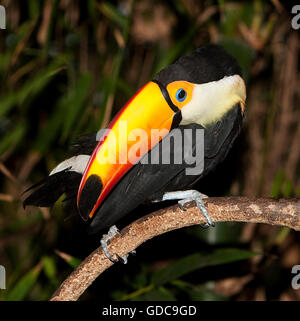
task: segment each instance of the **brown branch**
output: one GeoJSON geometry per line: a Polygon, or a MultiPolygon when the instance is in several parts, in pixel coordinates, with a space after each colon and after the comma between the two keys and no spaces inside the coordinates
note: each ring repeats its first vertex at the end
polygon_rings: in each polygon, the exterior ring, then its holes
{"type": "MultiPolygon", "coordinates": [[[[285,199],[257,198],[235,197],[223,197],[219,198],[209,198],[204,200],[208,212],[214,222],[235,221],[257,223],[264,223],[274,225],[286,226],[296,230],[300,230],[300,199],[285,199]]],[[[121,235],[117,235],[110,241],[109,248],[110,253],[117,253],[122,257],[146,241],[154,237],[164,233],[184,227],[204,223],[204,217],[193,202],[186,205],[187,211],[181,211],[177,205],[157,211],[139,219],[126,227],[121,231],[121,235]]],[[[80,296],[91,284],[96,278],[113,264],[105,256],[100,246],[86,258],[71,274],[61,285],[53,295],[51,301],[62,301],[77,300],[80,296]]]]}

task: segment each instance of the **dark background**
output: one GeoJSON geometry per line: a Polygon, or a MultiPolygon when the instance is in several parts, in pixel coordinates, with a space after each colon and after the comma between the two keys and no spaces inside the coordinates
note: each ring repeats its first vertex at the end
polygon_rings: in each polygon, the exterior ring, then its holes
{"type": "MultiPolygon", "coordinates": [[[[33,1],[2,0],[0,4],[6,8],[7,27],[0,31],[0,264],[5,265],[7,276],[7,290],[0,290],[0,300],[47,300],[78,263],[99,246],[101,235],[88,236],[82,220],[65,209],[61,198],[52,209],[22,208],[21,194],[31,184],[40,180],[66,156],[69,144],[82,134],[96,131],[105,126],[133,94],[162,68],[181,56],[204,44],[215,43],[223,45],[241,64],[247,84],[247,118],[241,135],[225,162],[197,187],[210,196],[232,195],[286,197],[300,196],[300,177],[299,36],[300,30],[292,30],[290,8],[279,1],[198,1],[194,0],[156,1],[145,0],[101,1],[53,0],[33,1]]],[[[291,266],[300,263],[300,234],[287,228],[252,224],[220,223],[213,229],[203,230],[199,227],[192,227],[169,233],[152,240],[137,249],[137,256],[130,256],[128,265],[117,264],[100,276],[80,299],[89,300],[300,300],[300,292],[291,288],[291,266]]],[[[134,216],[143,216],[150,209],[142,207],[135,211],[134,216]]]]}

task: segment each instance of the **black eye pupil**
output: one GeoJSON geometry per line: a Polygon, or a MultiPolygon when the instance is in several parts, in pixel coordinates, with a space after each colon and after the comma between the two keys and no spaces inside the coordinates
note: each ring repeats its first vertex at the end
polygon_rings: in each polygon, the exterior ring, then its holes
{"type": "Polygon", "coordinates": [[[185,91],[184,90],[180,90],[180,93],[179,91],[178,96],[180,99],[184,98],[185,95],[185,91]]]}

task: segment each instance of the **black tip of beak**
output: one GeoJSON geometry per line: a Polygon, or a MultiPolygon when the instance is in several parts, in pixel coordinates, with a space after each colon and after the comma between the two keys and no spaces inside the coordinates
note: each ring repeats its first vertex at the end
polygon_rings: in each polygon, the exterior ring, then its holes
{"type": "Polygon", "coordinates": [[[98,199],[101,193],[103,185],[102,184],[100,177],[96,175],[91,175],[87,180],[85,183],[81,192],[78,206],[79,212],[82,218],[86,221],[89,219],[89,214],[90,214],[98,199]]]}

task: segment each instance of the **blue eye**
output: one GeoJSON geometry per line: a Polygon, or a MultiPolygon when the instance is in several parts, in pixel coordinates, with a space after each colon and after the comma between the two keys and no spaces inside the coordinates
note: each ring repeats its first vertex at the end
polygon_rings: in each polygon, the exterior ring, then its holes
{"type": "Polygon", "coordinates": [[[187,95],[186,91],[185,90],[181,88],[182,89],[178,89],[176,93],[176,98],[179,102],[183,102],[186,99],[187,95]]]}

